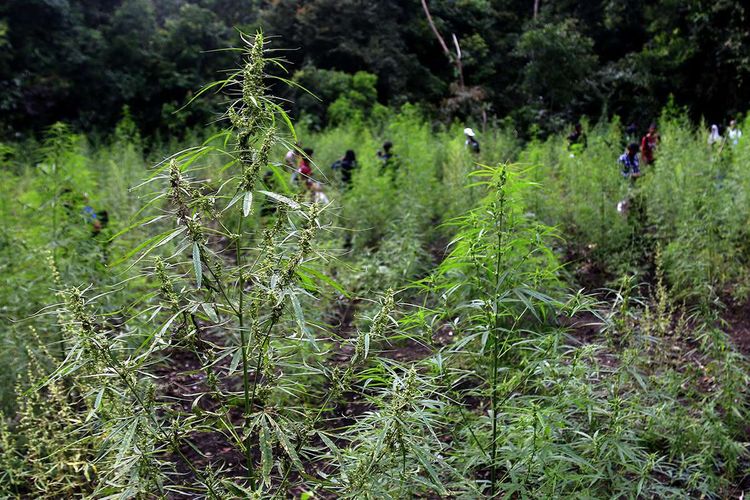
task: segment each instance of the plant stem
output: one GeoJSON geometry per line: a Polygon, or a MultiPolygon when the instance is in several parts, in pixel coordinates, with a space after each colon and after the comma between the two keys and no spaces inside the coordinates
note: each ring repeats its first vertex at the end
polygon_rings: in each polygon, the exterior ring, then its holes
{"type": "MultiPolygon", "coordinates": [[[[238,296],[239,294],[237,315],[240,333],[241,345],[241,357],[243,372],[244,412],[245,427],[247,427],[251,410],[250,405],[247,348],[248,348],[244,323],[244,284],[241,245],[242,224],[244,217],[240,217],[238,223],[237,236],[235,241],[236,259],[236,264],[239,272],[238,283],[238,296]]],[[[255,488],[255,482],[250,445],[250,436],[248,435],[245,440],[245,457],[249,480],[252,488],[255,488]]]]}
{"type": "Polygon", "coordinates": [[[249,405],[249,413],[251,413],[254,409],[256,395],[259,379],[259,375],[262,365],[263,357],[270,335],[272,329],[276,322],[270,322],[262,341],[260,345],[254,374],[254,378],[252,388],[252,392],[249,405]]]}
{"type": "MultiPolygon", "coordinates": [[[[492,320],[492,379],[491,396],[492,418],[491,465],[490,477],[491,485],[490,493],[493,498],[496,490],[497,471],[496,467],[497,445],[497,410],[498,406],[497,395],[497,385],[499,354],[499,346],[498,331],[500,319],[499,312],[499,306],[495,302],[494,309],[494,316],[492,320]]],[[[496,301],[499,293],[501,266],[503,251],[503,242],[505,199],[505,191],[506,174],[504,168],[501,173],[500,185],[498,186],[499,202],[494,211],[495,225],[497,233],[497,244],[494,274],[494,300],[496,301]]]]}

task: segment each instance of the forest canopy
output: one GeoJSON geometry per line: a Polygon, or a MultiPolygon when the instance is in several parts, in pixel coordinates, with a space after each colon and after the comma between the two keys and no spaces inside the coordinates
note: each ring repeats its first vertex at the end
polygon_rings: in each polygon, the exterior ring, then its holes
{"type": "Polygon", "coordinates": [[[419,103],[441,120],[470,115],[513,118],[522,131],[535,124],[552,131],[585,115],[595,118],[616,115],[645,126],[671,97],[695,118],[721,122],[743,110],[750,97],[750,49],[747,10],[743,3],[730,0],[579,1],[439,0],[427,2],[435,27],[445,40],[454,60],[453,35],[460,49],[465,88],[458,87],[456,65],[444,53],[419,0],[235,0],[95,0],[84,2],[64,0],[6,0],[0,7],[0,113],[3,133],[40,131],[58,120],[73,123],[85,131],[110,130],[119,120],[126,105],[142,132],[171,134],[187,127],[211,122],[222,103],[203,100],[180,113],[176,113],[205,83],[219,79],[238,62],[235,52],[213,52],[239,43],[239,32],[262,29],[287,61],[293,78],[323,100],[305,97],[303,91],[286,92],[294,117],[304,114],[316,128],[337,120],[346,108],[368,113],[373,105],[399,106],[407,102],[419,103]],[[328,108],[340,97],[338,111],[328,108]]]}

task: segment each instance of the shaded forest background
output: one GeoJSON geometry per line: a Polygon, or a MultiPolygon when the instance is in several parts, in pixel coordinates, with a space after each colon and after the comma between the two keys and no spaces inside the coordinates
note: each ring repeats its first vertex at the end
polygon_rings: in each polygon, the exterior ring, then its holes
{"type": "Polygon", "coordinates": [[[534,126],[543,132],[558,130],[585,114],[595,119],[616,114],[643,127],[670,98],[690,110],[692,118],[726,123],[727,118],[745,110],[750,96],[750,20],[743,2],[724,0],[608,0],[588,1],[434,0],[428,3],[436,26],[453,52],[452,34],[460,44],[465,85],[460,87],[455,63],[447,57],[430,27],[420,0],[204,0],[196,1],[174,0],[6,0],[0,4],[0,130],[8,139],[34,133],[57,121],[67,121],[86,132],[109,131],[127,111],[145,135],[178,135],[187,128],[212,122],[223,103],[202,98],[184,112],[174,114],[205,83],[219,79],[239,63],[235,52],[207,53],[239,43],[239,30],[251,32],[259,27],[273,39],[277,54],[292,63],[290,77],[317,95],[320,101],[300,91],[284,94],[291,112],[313,129],[350,119],[351,115],[376,116],[381,106],[398,106],[407,102],[420,103],[437,119],[511,118],[524,134],[534,126]]]}

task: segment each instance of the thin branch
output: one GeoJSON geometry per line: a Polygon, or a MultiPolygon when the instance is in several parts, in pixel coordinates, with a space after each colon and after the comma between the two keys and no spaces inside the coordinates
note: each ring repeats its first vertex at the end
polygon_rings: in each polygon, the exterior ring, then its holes
{"type": "Polygon", "coordinates": [[[459,92],[462,92],[465,88],[461,58],[462,58],[461,50],[456,35],[452,33],[452,38],[456,51],[455,57],[452,55],[445,41],[439,32],[433,20],[426,0],[421,0],[422,5],[428,22],[440,45],[444,53],[450,62],[455,65],[458,74],[459,86],[459,92]]]}
{"type": "Polygon", "coordinates": [[[450,59],[451,55],[446,43],[435,25],[429,10],[426,0],[421,0],[421,2],[427,18],[427,20],[432,30],[439,42],[446,56],[450,59]]]}
{"type": "Polygon", "coordinates": [[[455,63],[457,67],[458,71],[460,90],[463,91],[465,87],[463,74],[462,61],[462,55],[458,40],[455,34],[456,33],[452,33],[452,37],[456,51],[456,59],[455,63]]]}

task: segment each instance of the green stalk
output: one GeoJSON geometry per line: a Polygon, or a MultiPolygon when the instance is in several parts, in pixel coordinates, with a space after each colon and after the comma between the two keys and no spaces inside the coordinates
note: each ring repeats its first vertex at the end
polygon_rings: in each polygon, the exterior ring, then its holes
{"type": "MultiPolygon", "coordinates": [[[[494,497],[497,477],[497,469],[495,465],[497,458],[497,375],[498,351],[497,324],[498,320],[497,313],[497,305],[495,305],[495,317],[492,327],[492,387],[491,391],[492,419],[492,447],[490,453],[490,497],[494,497]]],[[[500,268],[500,262],[498,258],[497,267],[500,268]]]]}
{"type": "MultiPolygon", "coordinates": [[[[243,384],[245,417],[245,426],[247,427],[251,412],[249,392],[249,384],[246,333],[244,327],[244,313],[243,309],[244,301],[244,285],[242,265],[241,239],[242,229],[242,225],[244,217],[240,217],[238,222],[237,237],[235,241],[236,258],[237,266],[239,272],[238,283],[238,289],[239,295],[237,315],[238,319],[241,341],[241,358],[243,370],[243,384]]],[[[245,442],[245,454],[246,466],[248,470],[248,478],[253,489],[255,488],[255,482],[250,445],[250,436],[248,435],[245,442]]]]}
{"type": "Polygon", "coordinates": [[[254,410],[255,401],[260,372],[262,367],[263,355],[267,347],[266,347],[270,338],[271,331],[276,322],[271,321],[260,345],[254,374],[254,378],[252,386],[252,391],[249,406],[249,413],[254,410]]]}
{"type": "MultiPolygon", "coordinates": [[[[52,167],[53,186],[54,192],[52,203],[52,229],[51,239],[52,249],[52,261],[55,267],[59,271],[60,269],[57,255],[58,251],[57,237],[58,229],[58,202],[59,198],[58,193],[58,189],[59,183],[57,177],[57,161],[54,161],[52,167]]],[[[61,360],[66,359],[66,345],[64,333],[62,329],[60,329],[60,338],[61,360]]]]}
{"type": "MultiPolygon", "coordinates": [[[[491,469],[490,474],[491,488],[490,493],[493,498],[495,494],[497,478],[496,462],[497,450],[497,410],[498,406],[497,395],[497,383],[499,355],[499,350],[498,327],[500,321],[498,304],[496,303],[494,309],[494,316],[492,320],[492,372],[491,385],[492,429],[491,454],[491,469]]],[[[500,196],[499,205],[494,213],[497,232],[497,246],[494,277],[495,283],[494,300],[497,300],[497,296],[499,291],[500,277],[500,268],[502,259],[503,247],[503,231],[505,196],[504,192],[505,184],[505,171],[503,170],[501,176],[501,183],[499,187],[500,196]]]]}

